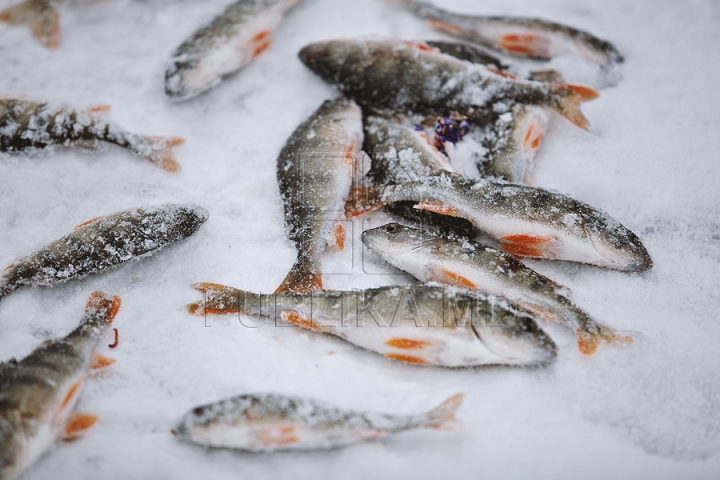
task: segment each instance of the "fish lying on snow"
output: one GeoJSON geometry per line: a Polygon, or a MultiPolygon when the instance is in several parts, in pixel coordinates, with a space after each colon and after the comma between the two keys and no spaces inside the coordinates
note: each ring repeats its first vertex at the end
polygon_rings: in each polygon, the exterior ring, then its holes
{"type": "Polygon", "coordinates": [[[179,166],[170,149],[185,142],[181,137],[146,136],[130,133],[105,119],[100,113],[109,110],[109,106],[92,107],[84,111],[76,109],[60,104],[33,101],[21,98],[0,97],[0,152],[24,152],[56,146],[75,147],[87,149],[96,149],[100,147],[100,142],[110,143],[127,149],[136,155],[168,171],[174,172],[179,170],[179,166]]]}
{"type": "Polygon", "coordinates": [[[448,287],[415,286],[411,287],[393,286],[353,291],[325,291],[306,294],[255,294],[216,284],[201,283],[192,286],[204,294],[204,300],[188,306],[188,311],[196,315],[219,314],[239,314],[254,317],[270,317],[278,325],[295,325],[315,331],[335,335],[355,345],[380,354],[390,359],[413,364],[446,367],[469,367],[494,364],[515,365],[545,365],[556,357],[556,345],[537,325],[534,313],[516,308],[503,301],[487,297],[479,293],[448,287]]]}
{"type": "Polygon", "coordinates": [[[512,257],[497,250],[466,239],[441,237],[425,231],[393,223],[365,231],[362,235],[362,241],[366,246],[390,264],[407,272],[424,282],[437,282],[479,291],[490,295],[504,297],[531,311],[572,328],[576,333],[580,350],[587,355],[593,354],[602,341],[610,343],[632,343],[632,339],[617,333],[608,327],[597,323],[571,300],[568,289],[531,269],[512,257]]]}
{"type": "Polygon", "coordinates": [[[396,112],[443,116],[450,111],[455,111],[479,125],[487,124],[497,116],[493,108],[495,104],[508,102],[549,107],[582,128],[588,129],[588,122],[578,107],[582,102],[596,98],[600,95],[590,88],[572,85],[559,85],[513,79],[489,69],[485,65],[471,63],[443,53],[423,42],[335,40],[308,45],[300,51],[300,58],[312,71],[328,82],[337,86],[346,95],[364,107],[389,110],[396,112]]]}
{"type": "Polygon", "coordinates": [[[455,413],[462,403],[464,394],[455,395],[430,412],[416,415],[395,415],[347,410],[317,400],[274,394],[248,394],[197,407],[187,413],[173,429],[172,433],[184,441],[208,447],[229,448],[257,452],[268,452],[280,450],[306,450],[335,448],[366,440],[417,428],[445,428],[453,426],[455,413]]]}
{"type": "Polygon", "coordinates": [[[471,179],[450,173],[443,173],[400,185],[361,187],[354,188],[345,212],[348,217],[379,208],[384,205],[400,201],[420,202],[414,208],[467,219],[477,228],[500,242],[500,248],[509,253],[521,256],[572,261],[625,271],[639,272],[651,268],[652,260],[638,237],[606,213],[564,195],[536,188],[482,179],[471,179]]]}
{"type": "Polygon", "coordinates": [[[133,259],[153,252],[192,235],[208,219],[208,213],[199,206],[167,204],[153,207],[135,208],[92,220],[77,227],[73,233],[53,242],[36,252],[9,266],[0,277],[0,299],[22,286],[46,286],[106,270],[133,259]]]}
{"type": "Polygon", "coordinates": [[[0,365],[0,479],[9,480],[17,477],[49,449],[55,441],[61,438],[73,438],[97,422],[98,416],[72,413],[79,399],[84,381],[90,368],[101,368],[115,361],[93,352],[120,308],[120,298],[107,296],[97,291],[90,298],[80,325],[71,333],[63,339],[45,342],[28,356],[19,362],[14,359],[0,365]]]}
{"type": "Polygon", "coordinates": [[[285,222],[290,240],[294,242],[298,252],[297,260],[288,275],[278,289],[277,293],[306,292],[322,288],[322,280],[319,258],[328,243],[343,248],[345,235],[344,225],[340,222],[344,217],[344,205],[350,190],[359,153],[363,143],[362,111],[353,101],[343,98],[324,102],[311,117],[298,127],[288,140],[277,159],[277,176],[284,207],[285,222]]]}
{"type": "Polygon", "coordinates": [[[421,17],[427,19],[431,26],[457,38],[499,50],[505,53],[545,60],[558,56],[570,54],[578,55],[607,69],[623,63],[624,58],[613,44],[580,30],[564,25],[539,19],[504,16],[472,16],[452,13],[425,2],[413,0],[402,0],[402,2],[421,17]]]}
{"type": "Polygon", "coordinates": [[[241,69],[270,47],[272,43],[270,36],[275,28],[279,25],[288,9],[290,9],[298,0],[239,0],[229,6],[209,23],[196,32],[176,49],[171,60],[172,64],[165,73],[165,91],[170,98],[180,101],[195,97],[220,83],[223,78],[241,69]]]}
{"type": "Polygon", "coordinates": [[[57,0],[25,0],[0,12],[0,22],[3,22],[15,25],[25,25],[29,27],[32,33],[44,46],[54,49],[59,45],[60,34],[59,25],[59,15],[54,6],[57,0]]]}

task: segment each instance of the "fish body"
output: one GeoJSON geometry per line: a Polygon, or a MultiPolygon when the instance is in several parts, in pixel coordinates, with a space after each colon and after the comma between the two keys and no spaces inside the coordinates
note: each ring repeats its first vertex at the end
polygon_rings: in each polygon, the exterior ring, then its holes
{"type": "Polygon", "coordinates": [[[318,400],[274,394],[249,394],[235,397],[195,408],[186,414],[173,429],[172,433],[182,440],[204,446],[237,449],[256,452],[268,452],[280,450],[306,450],[336,448],[368,439],[383,437],[387,435],[418,428],[444,428],[454,423],[454,414],[462,403],[463,395],[458,393],[430,412],[417,415],[396,415],[348,410],[318,400]]]}
{"type": "Polygon", "coordinates": [[[72,413],[78,401],[84,381],[93,361],[93,352],[120,307],[120,297],[109,297],[96,291],[91,297],[80,325],[64,339],[46,342],[21,361],[13,360],[0,366],[0,479],[7,480],[15,478],[31,465],[60,438],[71,438],[97,421],[97,417],[72,413]]]}
{"type": "Polygon", "coordinates": [[[342,248],[344,243],[344,226],[338,222],[344,218],[343,207],[350,190],[359,153],[363,143],[362,111],[353,101],[343,98],[324,102],[313,115],[295,130],[280,153],[277,163],[277,176],[284,207],[284,216],[289,239],[294,243],[298,251],[297,260],[282,285],[278,288],[278,292],[304,292],[322,288],[320,256],[328,243],[342,248]]]}
{"type": "Polygon", "coordinates": [[[205,294],[202,301],[188,306],[188,310],[196,315],[236,313],[253,317],[270,317],[278,325],[295,325],[318,332],[337,336],[355,345],[404,363],[444,367],[470,367],[493,364],[516,365],[545,365],[556,357],[556,345],[537,325],[534,314],[479,293],[447,287],[413,286],[409,287],[393,286],[354,291],[325,291],[306,294],[255,294],[216,284],[195,284],[195,288],[205,294]]]}
{"type": "Polygon", "coordinates": [[[74,232],[51,243],[7,268],[0,278],[0,299],[22,286],[44,286],[79,278],[109,269],[127,261],[150,253],[192,235],[208,218],[207,212],[200,207],[189,205],[178,205],[169,204],[152,207],[136,208],[99,218],[78,227],[74,232]]]}
{"type": "Polygon", "coordinates": [[[176,172],[179,167],[171,151],[172,147],[182,144],[184,140],[178,137],[144,136],[128,132],[98,114],[108,110],[108,106],[92,107],[84,111],[75,109],[61,104],[34,101],[21,98],[0,97],[0,152],[22,152],[58,146],[97,149],[101,142],[110,143],[129,150],[134,154],[168,171],[176,172]]]}
{"type": "Polygon", "coordinates": [[[57,0],[25,0],[0,12],[0,22],[3,22],[14,25],[27,25],[30,29],[33,35],[45,46],[52,49],[57,48],[60,39],[59,20],[59,14],[55,7],[57,0]]]}
{"type": "Polygon", "coordinates": [[[286,13],[298,0],[239,0],[229,6],[208,24],[202,27],[176,49],[171,59],[171,65],[165,73],[165,90],[167,95],[174,100],[181,101],[197,96],[220,83],[223,78],[242,69],[272,45],[271,34],[283,19],[286,13]]]}
{"type": "Polygon", "coordinates": [[[500,248],[506,252],[521,256],[572,261],[625,271],[639,272],[651,268],[652,260],[640,239],[631,231],[604,212],[564,195],[532,187],[482,179],[471,179],[455,174],[443,173],[403,184],[383,187],[362,187],[354,190],[346,210],[348,216],[356,215],[395,202],[410,201],[417,202],[416,209],[427,210],[469,220],[477,228],[500,242],[500,248]]]}
{"type": "Polygon", "coordinates": [[[570,290],[526,266],[512,256],[468,239],[442,237],[425,231],[393,223],[366,231],[361,235],[364,245],[392,265],[409,273],[424,282],[436,282],[479,291],[489,295],[505,298],[541,316],[560,323],[576,332],[581,352],[592,355],[602,341],[618,343],[631,343],[632,339],[615,333],[612,329],[595,321],[571,300],[570,290]]]}
{"type": "Polygon", "coordinates": [[[443,53],[427,44],[419,42],[387,41],[334,40],[309,45],[301,50],[300,58],[312,71],[328,82],[337,86],[346,95],[364,107],[412,114],[444,116],[451,111],[467,117],[475,124],[485,125],[497,116],[493,108],[498,103],[517,103],[546,106],[556,111],[581,128],[588,129],[588,123],[579,108],[581,102],[597,98],[598,93],[589,88],[571,85],[560,85],[514,79],[491,70],[484,65],[471,63],[443,53]]]}

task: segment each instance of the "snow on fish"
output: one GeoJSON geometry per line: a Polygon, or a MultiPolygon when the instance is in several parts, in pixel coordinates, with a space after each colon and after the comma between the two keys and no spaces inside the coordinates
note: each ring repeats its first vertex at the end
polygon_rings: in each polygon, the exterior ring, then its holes
{"type": "Polygon", "coordinates": [[[204,295],[203,301],[188,305],[188,311],[196,315],[237,314],[253,317],[268,317],[281,325],[294,325],[321,333],[327,333],[341,338],[355,345],[380,354],[390,359],[411,364],[444,367],[471,367],[485,365],[535,366],[549,364],[556,356],[556,345],[536,324],[537,314],[516,307],[502,300],[451,287],[409,286],[390,286],[372,289],[345,291],[325,291],[302,294],[256,294],[217,284],[201,283],[192,286],[204,295]]]}
{"type": "Polygon", "coordinates": [[[70,234],[49,244],[38,251],[7,267],[0,278],[0,299],[22,286],[46,286],[104,271],[128,261],[153,252],[192,235],[208,219],[208,213],[199,206],[166,204],[152,207],[135,208],[95,219],[80,225],[70,234]]]}
{"type": "Polygon", "coordinates": [[[59,20],[59,14],[55,7],[57,0],[25,0],[0,12],[0,22],[7,23],[13,25],[26,25],[37,39],[45,46],[54,50],[59,44],[60,37],[59,20]]]}
{"type": "Polygon", "coordinates": [[[175,172],[180,169],[170,149],[185,142],[182,138],[169,136],[145,136],[128,132],[117,125],[107,120],[100,114],[109,110],[109,106],[103,105],[91,107],[85,110],[79,110],[60,104],[33,101],[22,98],[0,97],[0,152],[27,152],[54,146],[73,147],[85,149],[99,149],[101,142],[113,144],[127,149],[136,155],[170,172],[175,172]]]}
{"type": "Polygon", "coordinates": [[[16,478],[43,455],[59,439],[72,439],[99,421],[97,416],[73,412],[78,401],[86,377],[90,368],[100,368],[113,364],[114,360],[95,353],[96,348],[120,308],[120,298],[108,296],[100,292],[94,292],[90,298],[79,326],[63,339],[45,342],[20,362],[13,359],[0,365],[0,479],[7,480],[16,478]]]}
{"type": "Polygon", "coordinates": [[[241,395],[210,404],[197,407],[185,414],[171,432],[183,441],[207,447],[228,448],[256,452],[269,452],[281,450],[307,450],[336,448],[369,439],[381,438],[388,435],[419,428],[445,429],[454,427],[455,413],[462,403],[464,394],[455,394],[430,412],[414,415],[397,415],[349,410],[317,400],[269,393],[241,395]]]}

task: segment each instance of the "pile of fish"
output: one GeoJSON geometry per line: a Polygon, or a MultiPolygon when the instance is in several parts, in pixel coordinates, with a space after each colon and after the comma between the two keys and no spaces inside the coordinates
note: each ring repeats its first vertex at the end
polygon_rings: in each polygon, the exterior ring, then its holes
{"type": "MultiPolygon", "coordinates": [[[[567,54],[596,65],[605,86],[616,83],[623,57],[611,43],[570,27],[538,19],[458,15],[421,1],[395,0],[387,3],[412,12],[455,40],[329,40],[305,46],[298,54],[302,62],[323,80],[337,88],[341,95],[325,102],[289,137],[276,162],[287,236],[297,249],[296,261],[274,294],[253,293],[213,283],[194,284],[204,299],[187,306],[194,315],[233,314],[269,319],[337,337],[396,362],[433,367],[471,367],[483,365],[543,366],[557,358],[558,347],[542,327],[551,320],[574,334],[581,352],[591,356],[603,343],[630,344],[634,339],[595,319],[574,302],[569,289],[522,263],[523,258],[571,261],[627,272],[643,272],[653,264],[639,237],[605,212],[571,197],[532,186],[532,165],[555,112],[582,129],[590,128],[580,105],[599,96],[593,88],[565,83],[561,72],[543,67],[542,62],[567,54]],[[383,208],[398,220],[362,233],[362,243],[378,258],[418,279],[417,284],[344,291],[323,290],[322,259],[325,248],[345,248],[347,220],[383,208]],[[470,176],[457,166],[459,150],[471,150],[478,170],[470,176]],[[369,172],[359,172],[363,151],[372,160],[369,172]]],[[[73,436],[97,422],[97,417],[72,413],[88,369],[111,364],[113,360],[92,354],[120,306],[119,298],[93,293],[80,326],[62,340],[48,341],[20,362],[12,359],[0,366],[0,479],[14,478],[60,438],[73,436]]],[[[406,416],[352,411],[316,400],[253,392],[192,409],[171,431],[179,439],[204,446],[258,451],[331,448],[414,428],[450,426],[464,396],[457,394],[429,413],[406,416]]],[[[84,223],[73,232],[9,266],[0,277],[0,299],[22,286],[45,286],[102,272],[191,236],[209,218],[205,209],[192,205],[163,205],[128,210],[84,223]]],[[[272,45],[270,36],[297,0],[237,0],[175,49],[165,76],[165,94],[176,102],[196,97],[243,68],[272,45]]],[[[130,133],[103,118],[106,105],[80,110],[52,103],[0,96],[0,151],[16,154],[59,146],[97,149],[103,142],[121,146],[167,171],[180,169],[170,150],[183,141],[176,137],[151,137],[130,133]]],[[[59,46],[59,17],[53,0],[27,0],[0,13],[0,22],[26,25],[46,47],[59,46]]]]}

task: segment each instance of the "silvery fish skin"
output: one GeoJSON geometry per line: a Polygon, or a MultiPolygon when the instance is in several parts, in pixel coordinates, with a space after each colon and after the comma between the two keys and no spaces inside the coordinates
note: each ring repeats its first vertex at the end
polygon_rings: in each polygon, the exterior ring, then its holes
{"type": "Polygon", "coordinates": [[[503,297],[541,316],[562,324],[576,332],[580,351],[587,355],[593,354],[602,342],[615,343],[632,343],[632,338],[617,333],[612,329],[595,321],[572,301],[569,290],[526,266],[510,255],[467,239],[442,237],[425,231],[393,223],[365,231],[362,235],[362,241],[368,248],[390,264],[407,272],[424,282],[436,282],[479,291],[489,295],[503,297]]]}
{"type": "Polygon", "coordinates": [[[209,23],[196,32],[176,49],[171,60],[172,64],[165,72],[165,92],[173,100],[182,101],[196,96],[219,84],[223,78],[242,69],[272,45],[271,34],[281,22],[287,12],[298,0],[239,0],[229,6],[209,23]]]}
{"type": "Polygon", "coordinates": [[[56,0],[25,0],[0,12],[0,22],[7,23],[13,25],[26,25],[31,31],[34,36],[45,46],[49,48],[54,49],[58,47],[60,38],[59,19],[59,14],[54,6],[58,3],[56,0]]]}
{"type": "Polygon", "coordinates": [[[289,238],[295,245],[298,251],[298,258],[277,292],[306,292],[322,288],[320,257],[327,244],[334,244],[342,250],[344,243],[344,225],[338,222],[344,218],[343,207],[350,190],[359,153],[363,143],[362,111],[353,101],[344,98],[340,98],[324,103],[311,117],[298,127],[288,140],[277,159],[277,176],[284,207],[285,222],[289,238]]]}
{"type": "Polygon", "coordinates": [[[537,188],[482,179],[469,179],[456,174],[444,173],[404,184],[384,187],[361,187],[354,189],[346,209],[348,217],[376,209],[389,203],[405,201],[419,202],[414,208],[467,219],[477,228],[500,242],[500,248],[506,252],[521,256],[572,261],[625,271],[638,272],[651,268],[652,261],[642,242],[635,234],[604,212],[564,195],[537,188]]]}
{"type": "Polygon", "coordinates": [[[239,314],[254,317],[270,317],[278,325],[295,325],[318,332],[337,336],[355,345],[380,354],[390,359],[411,364],[444,367],[471,367],[487,365],[539,366],[550,362],[556,357],[556,345],[537,325],[534,313],[516,308],[501,300],[452,287],[407,286],[393,286],[353,291],[325,291],[306,294],[255,294],[216,284],[203,283],[192,286],[204,294],[204,300],[188,306],[188,311],[196,315],[221,314],[239,314]]]}
{"type": "Polygon", "coordinates": [[[91,365],[98,360],[93,355],[98,343],[105,333],[120,307],[120,298],[107,296],[97,291],[89,298],[84,317],[77,328],[63,339],[45,342],[22,361],[13,360],[0,365],[0,479],[7,480],[16,478],[39,458],[60,438],[71,438],[91,426],[99,419],[95,416],[80,414],[72,414],[80,396],[83,384],[89,369],[109,364],[114,361],[101,356],[104,363],[91,365]]]}
{"type": "Polygon", "coordinates": [[[326,81],[337,86],[346,95],[365,107],[402,113],[444,116],[451,110],[467,117],[475,124],[482,125],[494,120],[496,114],[493,108],[498,103],[517,103],[546,106],[556,111],[581,128],[588,129],[588,122],[580,110],[580,103],[596,98],[600,95],[590,88],[571,85],[559,85],[509,78],[480,64],[475,64],[444,54],[422,42],[336,40],[310,44],[301,50],[300,58],[310,69],[326,81]]]}
{"type": "Polygon", "coordinates": [[[463,394],[456,394],[428,413],[414,415],[396,415],[348,410],[317,400],[269,393],[241,395],[210,404],[197,407],[187,413],[173,429],[172,433],[182,440],[207,447],[228,448],[257,452],[269,452],[281,450],[307,450],[336,448],[369,439],[384,437],[388,435],[419,428],[447,428],[455,423],[454,416],[463,399],[463,394]]]}
{"type": "Polygon", "coordinates": [[[564,25],[539,19],[505,16],[476,16],[455,14],[434,6],[428,3],[414,0],[402,0],[405,5],[421,17],[428,20],[431,26],[460,39],[472,42],[510,54],[544,60],[563,55],[575,54],[598,64],[606,69],[622,63],[624,59],[615,46],[586,32],[564,25]]]}
{"type": "Polygon", "coordinates": [[[199,206],[167,204],[153,207],[135,208],[92,220],[76,228],[74,232],[51,243],[7,268],[0,278],[0,299],[23,286],[46,286],[104,271],[128,261],[153,252],[192,235],[208,219],[208,213],[199,206]]]}
{"type": "Polygon", "coordinates": [[[0,152],[23,152],[57,146],[97,149],[102,141],[127,149],[136,155],[168,171],[175,172],[180,169],[170,149],[185,142],[181,137],[145,136],[127,132],[98,113],[107,111],[111,107],[103,105],[89,108],[85,111],[76,109],[60,104],[33,101],[21,98],[0,97],[0,152]]]}

